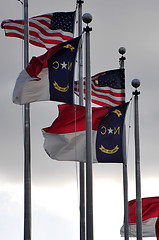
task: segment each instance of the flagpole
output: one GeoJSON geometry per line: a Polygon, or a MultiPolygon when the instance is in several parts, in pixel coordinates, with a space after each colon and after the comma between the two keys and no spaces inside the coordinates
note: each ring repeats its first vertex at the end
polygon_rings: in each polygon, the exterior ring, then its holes
{"type": "MultiPolygon", "coordinates": [[[[126,130],[124,127],[124,132],[123,137],[125,145],[124,143],[123,146],[123,157],[124,155],[123,164],[123,180],[124,196],[124,232],[125,240],[128,240],[129,238],[129,222],[128,205],[128,183],[127,166],[126,149],[126,130]]],[[[124,61],[127,59],[123,56],[126,52],[126,49],[124,47],[120,47],[118,51],[122,55],[119,59],[120,69],[124,69],[124,61]]]]}
{"type": "Polygon", "coordinates": [[[86,31],[86,232],[87,240],[93,240],[93,190],[92,171],[92,118],[91,97],[91,84],[90,63],[90,31],[93,29],[88,26],[88,23],[92,22],[92,17],[89,13],[85,13],[83,16],[83,21],[87,24],[86,28],[84,28],[85,33],[86,31]]]}
{"type": "MultiPolygon", "coordinates": [[[[24,240],[31,240],[31,175],[30,156],[30,105],[25,103],[24,108],[24,240]]],[[[29,26],[28,19],[28,0],[24,0],[24,68],[26,68],[28,64],[29,60],[29,29],[28,24],[29,26]]]]}
{"type": "MultiPolygon", "coordinates": [[[[85,180],[84,167],[84,163],[80,162],[79,164],[80,188],[80,240],[85,240],[85,180]]],[[[79,56],[78,54],[79,61],[79,65],[78,63],[79,69],[79,105],[83,106],[83,64],[82,45],[82,37],[81,40],[79,44],[79,56]]],[[[82,35],[82,4],[85,2],[81,0],[79,0],[77,1],[78,5],[78,32],[79,36],[82,35]]]]}
{"type": "Polygon", "coordinates": [[[134,111],[135,121],[134,125],[135,129],[134,128],[135,140],[135,158],[136,176],[136,220],[137,236],[137,240],[142,240],[142,211],[141,192],[141,184],[140,165],[140,156],[139,131],[139,122],[138,103],[138,96],[140,93],[137,89],[140,86],[140,81],[137,79],[133,79],[132,82],[132,86],[136,89],[133,93],[134,97],[134,111]]]}
{"type": "MultiPolygon", "coordinates": [[[[79,104],[82,105],[83,105],[83,61],[82,46],[82,39],[81,37],[81,42],[79,44],[79,104]]],[[[77,1],[78,5],[78,32],[79,36],[82,35],[82,4],[85,2],[81,0],[79,0],[77,1]]]]}

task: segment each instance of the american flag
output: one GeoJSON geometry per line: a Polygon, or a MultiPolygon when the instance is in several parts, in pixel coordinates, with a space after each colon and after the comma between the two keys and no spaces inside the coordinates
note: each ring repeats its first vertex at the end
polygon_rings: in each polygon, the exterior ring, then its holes
{"type": "MultiPolygon", "coordinates": [[[[100,73],[97,74],[91,77],[92,87],[92,102],[98,105],[102,106],[113,107],[124,103],[125,101],[125,76],[124,69],[115,69],[117,70],[112,70],[100,73]]],[[[74,91],[76,95],[79,95],[79,82],[75,80],[75,84],[74,91]]],[[[84,77],[83,82],[83,92],[84,98],[85,100],[86,86],[86,80],[84,77]]]]}
{"type": "MultiPolygon", "coordinates": [[[[29,19],[29,42],[34,45],[44,48],[48,49],[62,42],[68,41],[69,40],[73,38],[75,15],[76,11],[72,11],[74,12],[59,12],[51,13],[33,17],[29,19]]],[[[15,20],[7,19],[9,20],[4,20],[1,24],[1,28],[3,28],[6,36],[19,38],[24,39],[24,20],[15,20]]]]}

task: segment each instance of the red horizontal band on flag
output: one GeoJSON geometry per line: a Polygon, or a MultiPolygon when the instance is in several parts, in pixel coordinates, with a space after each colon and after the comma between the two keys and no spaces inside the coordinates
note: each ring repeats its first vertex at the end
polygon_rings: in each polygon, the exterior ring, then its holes
{"type": "Polygon", "coordinates": [[[27,73],[32,77],[36,77],[37,78],[39,73],[41,72],[43,68],[47,68],[48,66],[48,62],[47,62],[50,57],[57,52],[62,48],[60,45],[56,45],[56,46],[51,48],[44,54],[38,57],[33,57],[30,62],[30,63],[26,69],[27,73]]]}
{"type": "MultiPolygon", "coordinates": [[[[42,129],[46,132],[51,133],[61,134],[74,132],[83,131],[86,129],[85,124],[85,106],[66,104],[61,104],[63,105],[58,105],[59,111],[59,115],[50,127],[42,129]]],[[[107,114],[108,110],[106,107],[101,107],[97,108],[93,107],[92,110],[92,128],[93,130],[97,130],[98,128],[98,126],[104,116],[107,114]]]]}
{"type": "MultiPolygon", "coordinates": [[[[157,217],[159,216],[159,197],[151,197],[147,198],[142,198],[142,221],[144,221],[150,218],[157,217]]],[[[129,201],[129,223],[136,223],[136,199],[129,201]]]]}

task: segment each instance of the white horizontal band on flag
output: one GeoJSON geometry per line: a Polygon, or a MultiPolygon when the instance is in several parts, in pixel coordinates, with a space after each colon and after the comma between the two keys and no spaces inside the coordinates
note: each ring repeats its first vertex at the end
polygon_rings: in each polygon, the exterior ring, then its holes
{"type": "MultiPolygon", "coordinates": [[[[150,218],[142,222],[142,236],[145,237],[156,237],[156,233],[155,226],[157,219],[157,217],[153,217],[155,218],[150,218]]],[[[136,237],[137,233],[136,227],[136,223],[129,223],[129,236],[132,237],[136,237]]],[[[124,237],[124,225],[123,225],[120,230],[121,237],[124,237]]]]}
{"type": "Polygon", "coordinates": [[[38,79],[37,78],[31,78],[29,74],[24,70],[19,74],[13,93],[13,102],[19,104],[25,104],[31,102],[39,101],[43,101],[50,100],[49,86],[48,75],[48,69],[46,68],[44,68],[38,76],[38,79]],[[41,79],[42,79],[42,81],[40,80],[39,79],[41,79]]]}
{"type": "MultiPolygon", "coordinates": [[[[47,153],[52,159],[62,161],[73,161],[86,162],[86,144],[85,146],[86,138],[86,131],[75,132],[71,133],[63,134],[58,134],[48,133],[44,131],[42,131],[43,134],[45,139],[44,144],[44,148],[47,153]]],[[[96,141],[96,136],[97,132],[96,131],[92,131],[92,145],[95,146],[91,149],[93,149],[93,162],[95,163],[97,162],[96,155],[96,149],[95,145],[96,141]]]]}

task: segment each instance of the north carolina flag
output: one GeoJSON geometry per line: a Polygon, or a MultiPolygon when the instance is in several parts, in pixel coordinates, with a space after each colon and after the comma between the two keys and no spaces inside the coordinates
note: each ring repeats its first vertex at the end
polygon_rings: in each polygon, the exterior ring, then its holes
{"type": "MultiPolygon", "coordinates": [[[[149,197],[145,198],[142,198],[142,236],[145,237],[157,237],[158,240],[159,240],[159,197],[149,197]]],[[[136,199],[129,201],[128,205],[129,215],[129,236],[132,237],[136,237],[136,199]]],[[[122,237],[124,237],[124,227],[123,225],[120,231],[122,237]]]]}
{"type": "Polygon", "coordinates": [[[45,101],[49,100],[63,102],[71,104],[73,103],[73,96],[74,92],[73,87],[74,72],[76,55],[79,41],[81,37],[76,38],[71,40],[60,44],[48,50],[45,54],[38,57],[33,57],[30,62],[27,68],[22,71],[19,75],[14,88],[13,95],[13,102],[20,105],[37,101],[45,101]]]}
{"type": "MultiPolygon", "coordinates": [[[[58,106],[59,110],[59,115],[50,127],[46,128],[42,130],[44,138],[44,148],[47,153],[52,159],[64,161],[75,161],[86,162],[86,145],[85,108],[84,106],[64,104],[58,106]]],[[[126,109],[128,104],[124,104],[114,108],[110,108],[110,112],[107,107],[92,108],[92,140],[93,162],[100,162],[121,163],[123,162],[122,149],[122,135],[123,125],[126,109]],[[117,119],[111,122],[111,118],[117,119]]]]}

